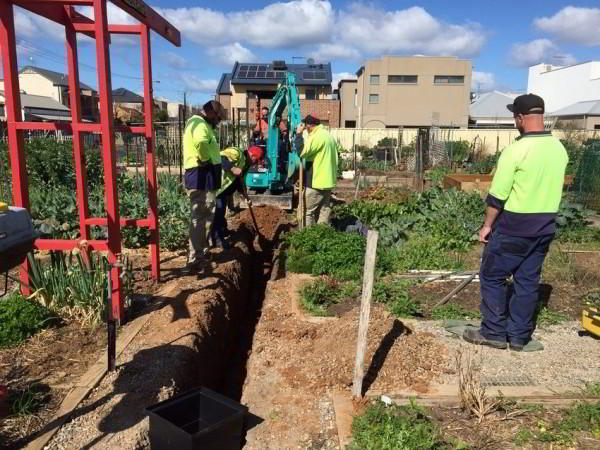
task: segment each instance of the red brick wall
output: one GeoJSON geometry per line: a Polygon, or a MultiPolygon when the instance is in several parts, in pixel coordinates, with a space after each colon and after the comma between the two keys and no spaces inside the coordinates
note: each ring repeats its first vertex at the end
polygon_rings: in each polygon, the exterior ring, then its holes
{"type": "MultiPolygon", "coordinates": [[[[300,100],[301,112],[301,116],[303,119],[306,115],[310,114],[318,118],[333,128],[340,128],[340,104],[339,100],[300,100]]],[[[251,123],[255,123],[255,119],[258,105],[258,101],[255,99],[249,99],[250,121],[251,123]]],[[[261,108],[265,106],[270,107],[271,101],[269,100],[261,100],[260,103],[261,108]]]]}

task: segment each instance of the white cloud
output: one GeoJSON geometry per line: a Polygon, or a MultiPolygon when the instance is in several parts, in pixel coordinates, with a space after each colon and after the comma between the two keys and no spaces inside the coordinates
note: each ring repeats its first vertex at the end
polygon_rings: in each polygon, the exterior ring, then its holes
{"type": "Polygon", "coordinates": [[[317,43],[328,40],[330,30],[334,20],[334,13],[330,2],[318,0],[296,0],[288,2],[275,2],[261,9],[224,13],[207,8],[196,7],[188,8],[155,8],[189,39],[196,43],[207,45],[215,44],[220,45],[230,44],[242,40],[256,47],[269,48],[288,48],[317,43]]]}
{"type": "Polygon", "coordinates": [[[462,25],[448,24],[438,20],[421,7],[413,7],[402,10],[388,11],[356,3],[347,10],[340,12],[334,36],[334,40],[349,46],[354,44],[363,54],[372,55],[399,53],[423,53],[433,55],[473,56],[479,53],[486,41],[486,37],[479,25],[474,23],[467,23],[462,25]]]}
{"type": "Polygon", "coordinates": [[[232,66],[236,62],[257,62],[257,56],[251,51],[243,46],[238,42],[218,47],[213,47],[208,50],[208,55],[212,57],[214,62],[217,62],[226,66],[232,66]]]}
{"type": "Polygon", "coordinates": [[[473,71],[472,76],[472,90],[478,91],[485,92],[491,91],[497,88],[497,84],[494,73],[486,72],[473,71]]]}
{"type": "Polygon", "coordinates": [[[341,72],[337,73],[333,73],[332,76],[332,86],[333,90],[338,88],[338,84],[341,80],[356,79],[357,77],[355,73],[345,72],[341,72]]]}
{"type": "Polygon", "coordinates": [[[186,90],[193,92],[209,94],[214,94],[216,90],[218,84],[218,80],[210,80],[202,79],[195,75],[184,73],[180,75],[181,80],[184,85],[186,90]]]}
{"type": "Polygon", "coordinates": [[[518,43],[513,45],[509,57],[509,62],[513,65],[519,67],[527,67],[544,62],[559,65],[567,65],[574,64],[576,61],[573,55],[569,54],[565,54],[561,52],[558,46],[548,39],[538,39],[527,43],[518,43]]]}
{"type": "Polygon", "coordinates": [[[352,61],[359,60],[361,56],[360,52],[355,48],[348,45],[327,43],[325,44],[320,44],[315,51],[311,52],[310,55],[314,60],[325,62],[333,60],[350,60],[352,61]]]}
{"type": "Polygon", "coordinates": [[[165,51],[161,53],[161,57],[160,62],[164,62],[170,67],[176,69],[185,69],[189,64],[187,60],[183,57],[171,51],[165,51]]]}
{"type": "Polygon", "coordinates": [[[45,39],[49,39],[56,42],[64,42],[65,38],[65,31],[63,26],[43,17],[18,7],[14,7],[14,11],[15,31],[18,38],[34,39],[39,40],[42,35],[45,39]]]}
{"type": "Polygon", "coordinates": [[[560,41],[589,46],[595,46],[600,45],[600,34],[598,31],[600,28],[600,8],[585,8],[581,7],[567,6],[551,17],[543,17],[534,19],[534,26],[539,30],[550,34],[560,41]]]}

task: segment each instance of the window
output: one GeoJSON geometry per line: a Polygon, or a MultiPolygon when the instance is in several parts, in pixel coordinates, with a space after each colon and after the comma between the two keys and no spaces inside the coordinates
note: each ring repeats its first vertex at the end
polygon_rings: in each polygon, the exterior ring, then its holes
{"type": "Polygon", "coordinates": [[[2,104],[0,106],[0,117],[4,117],[5,113],[5,106],[6,105],[2,104]]]}
{"type": "Polygon", "coordinates": [[[389,75],[388,78],[388,83],[393,84],[417,84],[418,79],[418,75],[389,75]]]}
{"type": "Polygon", "coordinates": [[[355,89],[354,94],[354,106],[356,107],[358,104],[357,93],[357,89],[355,89]]]}
{"type": "Polygon", "coordinates": [[[308,89],[308,87],[305,91],[305,99],[308,100],[315,100],[316,98],[316,89],[311,89],[313,88],[308,89]]]}
{"type": "MultiPolygon", "coordinates": [[[[594,127],[595,130],[600,130],[600,124],[595,124],[594,127]]],[[[0,111],[2,111],[2,114],[0,114],[1,115],[3,115],[2,106],[0,106],[0,111]]]]}
{"type": "Polygon", "coordinates": [[[356,128],[356,121],[354,120],[346,120],[344,125],[346,129],[347,128],[356,128]]]}
{"type": "Polygon", "coordinates": [[[377,94],[369,94],[369,103],[372,104],[378,104],[379,102],[379,95],[377,94]]]}
{"type": "Polygon", "coordinates": [[[434,78],[434,84],[464,84],[464,76],[444,75],[436,75],[434,78]]]}
{"type": "Polygon", "coordinates": [[[370,75],[370,85],[379,85],[380,76],[377,74],[372,74],[374,75],[370,75]]]}

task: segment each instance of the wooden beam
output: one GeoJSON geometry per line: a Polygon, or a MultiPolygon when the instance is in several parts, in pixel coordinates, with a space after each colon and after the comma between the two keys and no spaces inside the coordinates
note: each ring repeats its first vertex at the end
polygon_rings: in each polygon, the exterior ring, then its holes
{"type": "Polygon", "coordinates": [[[164,18],[155,11],[142,0],[111,0],[111,2],[125,11],[140,22],[147,25],[150,29],[154,31],[177,47],[181,47],[181,38],[179,30],[178,30],[164,18]]]}

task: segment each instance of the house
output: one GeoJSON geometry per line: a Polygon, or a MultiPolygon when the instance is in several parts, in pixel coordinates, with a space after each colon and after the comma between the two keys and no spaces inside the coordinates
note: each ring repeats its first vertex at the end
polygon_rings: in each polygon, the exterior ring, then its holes
{"type": "Polygon", "coordinates": [[[514,128],[515,126],[513,115],[507,108],[507,104],[512,104],[518,94],[509,93],[505,93],[497,91],[491,91],[480,95],[474,99],[470,106],[469,128],[514,128]]]}
{"type": "Polygon", "coordinates": [[[589,130],[600,130],[600,100],[593,100],[589,101],[581,101],[547,114],[548,117],[556,120],[555,128],[564,128],[566,124],[571,124],[572,127],[576,129],[589,130]]]}
{"type": "MultiPolygon", "coordinates": [[[[600,99],[600,61],[589,61],[568,66],[558,66],[547,64],[539,64],[529,68],[527,92],[539,95],[545,100],[546,113],[553,114],[577,103],[594,101],[600,99]]],[[[573,110],[583,111],[577,107],[573,110]]]]}
{"type": "Polygon", "coordinates": [[[341,110],[344,111],[344,120],[352,124],[355,119],[357,128],[390,128],[405,127],[410,128],[436,126],[458,128],[468,127],[472,69],[472,61],[451,57],[436,57],[416,56],[408,57],[386,56],[381,58],[366,61],[357,73],[356,98],[352,98],[350,86],[347,92],[340,91],[342,101],[341,110]]]}
{"type": "Polygon", "coordinates": [[[279,84],[284,80],[286,71],[295,73],[297,90],[299,95],[302,116],[312,114],[320,118],[323,123],[332,127],[339,127],[340,123],[339,114],[339,100],[332,98],[332,72],[330,63],[316,63],[309,60],[304,64],[289,64],[284,61],[275,61],[271,63],[235,63],[231,72],[223,74],[218,85],[215,98],[227,106],[231,118],[238,117],[241,112],[244,116],[248,107],[251,122],[261,106],[268,106],[276,91],[279,84]]]}
{"type": "MultiPolygon", "coordinates": [[[[30,66],[26,66],[19,71],[19,84],[20,90],[32,96],[44,97],[48,97],[70,109],[70,104],[68,88],[68,79],[67,75],[38,67],[30,66]]],[[[91,87],[84,83],[80,83],[81,113],[83,119],[90,121],[99,121],[99,110],[98,105],[99,97],[97,92],[91,87]]],[[[0,89],[5,89],[3,80],[0,84],[0,89]]]]}
{"type": "MultiPolygon", "coordinates": [[[[113,103],[113,113],[115,117],[125,123],[141,123],[144,119],[144,97],[137,94],[125,88],[119,88],[112,91],[113,103]]],[[[165,120],[167,116],[168,106],[168,101],[164,99],[157,98],[153,99],[155,111],[165,111],[161,115],[160,119],[165,120]]],[[[155,121],[158,116],[155,112],[155,121]]]]}
{"type": "MultiPolygon", "coordinates": [[[[71,114],[69,108],[50,97],[32,95],[21,93],[20,95],[22,114],[22,120],[36,122],[71,122],[71,114]]],[[[4,91],[0,91],[0,121],[6,121],[5,106],[5,100],[4,91]]]]}

